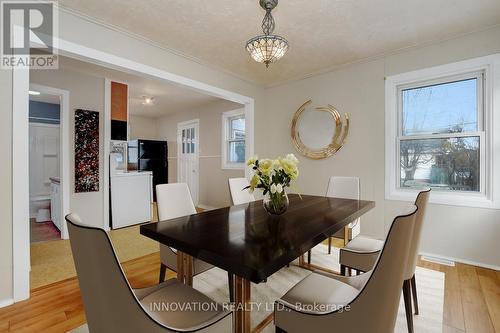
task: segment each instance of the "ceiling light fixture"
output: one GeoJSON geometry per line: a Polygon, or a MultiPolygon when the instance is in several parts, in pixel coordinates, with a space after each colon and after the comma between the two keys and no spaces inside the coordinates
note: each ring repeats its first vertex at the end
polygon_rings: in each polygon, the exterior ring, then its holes
{"type": "Polygon", "coordinates": [[[142,96],[143,100],[142,104],[145,105],[153,105],[154,103],[154,97],[142,96]]]}
{"type": "Polygon", "coordinates": [[[278,0],[260,0],[260,5],[266,12],[266,13],[262,22],[262,28],[264,35],[257,36],[249,40],[246,45],[246,49],[254,60],[258,62],[263,63],[268,67],[270,63],[275,62],[284,56],[289,47],[288,41],[284,38],[273,34],[275,26],[275,22],[271,12],[278,4],[278,0]]]}
{"type": "Polygon", "coordinates": [[[33,95],[36,96],[41,94],[40,92],[32,90],[29,90],[29,95],[33,95]]]}

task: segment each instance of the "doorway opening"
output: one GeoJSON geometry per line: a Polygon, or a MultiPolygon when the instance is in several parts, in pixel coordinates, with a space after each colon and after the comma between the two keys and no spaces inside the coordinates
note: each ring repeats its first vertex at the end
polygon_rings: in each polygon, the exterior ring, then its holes
{"type": "Polygon", "coordinates": [[[30,208],[30,242],[35,243],[61,239],[62,226],[60,216],[61,197],[60,180],[60,161],[61,157],[60,140],[60,96],[45,93],[35,90],[30,90],[29,101],[29,186],[30,208]]]}
{"type": "Polygon", "coordinates": [[[65,259],[58,251],[46,251],[54,247],[53,244],[65,245],[63,239],[68,239],[68,234],[64,216],[68,212],[70,203],[69,188],[69,91],[33,82],[30,75],[28,102],[28,129],[25,134],[28,143],[27,180],[29,187],[29,208],[27,216],[29,225],[29,254],[36,253],[29,256],[29,278],[31,288],[43,285],[50,280],[50,274],[37,274],[41,272],[55,272],[65,259]],[[35,255],[43,252],[45,256],[35,255]]]}

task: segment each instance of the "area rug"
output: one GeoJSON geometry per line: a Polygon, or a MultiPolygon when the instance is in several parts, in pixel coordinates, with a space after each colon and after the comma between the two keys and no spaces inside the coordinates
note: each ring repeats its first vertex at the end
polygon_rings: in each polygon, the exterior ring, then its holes
{"type": "MultiPolygon", "coordinates": [[[[33,289],[76,276],[76,274],[69,240],[57,240],[31,244],[31,256],[30,287],[33,289]]],[[[158,252],[159,246],[157,242],[149,238],[140,235],[139,229],[139,225],[109,231],[109,235],[111,239],[116,253],[120,262],[124,262],[144,256],[153,253],[158,252]]]]}
{"type": "MultiPolygon", "coordinates": [[[[444,273],[417,267],[416,276],[420,312],[419,316],[414,316],[414,327],[416,333],[427,333],[442,332],[442,327],[444,296],[444,273]]],[[[252,312],[252,327],[254,327],[268,316],[272,311],[272,304],[298,282],[311,273],[292,264],[289,268],[285,268],[274,274],[264,283],[256,285],[252,283],[251,290],[252,302],[262,303],[261,310],[252,312]]],[[[218,302],[228,302],[229,297],[227,285],[227,272],[214,268],[194,277],[194,287],[218,302]]],[[[312,260],[314,264],[335,270],[339,270],[338,259],[338,248],[332,248],[332,254],[327,255],[327,246],[319,245],[313,249],[312,260]]],[[[394,332],[401,333],[407,333],[405,312],[402,297],[394,332]]],[[[88,333],[88,326],[84,325],[72,331],[74,333],[88,333]]],[[[270,324],[262,332],[271,333],[275,331],[274,325],[270,324]]]]}

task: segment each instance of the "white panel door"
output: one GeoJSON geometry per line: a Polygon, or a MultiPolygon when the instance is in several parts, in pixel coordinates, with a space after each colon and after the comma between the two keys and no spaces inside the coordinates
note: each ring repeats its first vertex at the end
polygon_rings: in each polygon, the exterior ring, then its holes
{"type": "Polygon", "coordinates": [[[177,154],[178,158],[177,179],[178,182],[187,183],[189,187],[194,204],[197,206],[199,198],[199,120],[194,120],[192,121],[184,122],[178,124],[177,154]]]}

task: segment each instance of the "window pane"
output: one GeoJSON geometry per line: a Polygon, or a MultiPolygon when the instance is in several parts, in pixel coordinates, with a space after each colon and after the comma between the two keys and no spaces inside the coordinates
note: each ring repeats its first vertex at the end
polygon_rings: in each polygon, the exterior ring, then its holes
{"type": "Polygon", "coordinates": [[[245,119],[244,117],[240,117],[238,118],[232,118],[228,121],[230,122],[229,127],[230,131],[229,136],[230,134],[230,139],[244,139],[245,137],[245,119]]]}
{"type": "Polygon", "coordinates": [[[194,140],[195,142],[195,128],[191,128],[190,144],[191,148],[190,146],[190,152],[194,154],[195,145],[194,140]]]}
{"type": "Polygon", "coordinates": [[[478,130],[477,107],[477,78],[423,87],[407,89],[402,91],[402,132],[403,136],[410,135],[430,134],[437,133],[447,133],[468,132],[478,130]]]}
{"type": "Polygon", "coordinates": [[[185,152],[185,131],[183,128],[181,138],[182,153],[184,154],[185,152]]]}
{"type": "Polygon", "coordinates": [[[480,137],[459,137],[457,138],[431,139],[413,140],[401,140],[400,145],[400,187],[418,187],[429,186],[435,189],[441,190],[480,191],[479,183],[480,165],[479,153],[480,141],[480,137]]]}
{"type": "Polygon", "coordinates": [[[233,163],[244,163],[245,161],[245,142],[243,141],[237,141],[235,142],[229,142],[228,145],[228,162],[233,163]]]}

